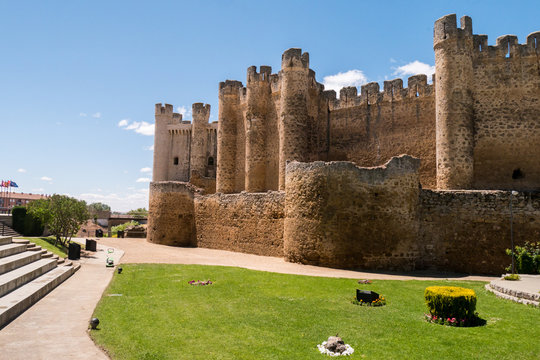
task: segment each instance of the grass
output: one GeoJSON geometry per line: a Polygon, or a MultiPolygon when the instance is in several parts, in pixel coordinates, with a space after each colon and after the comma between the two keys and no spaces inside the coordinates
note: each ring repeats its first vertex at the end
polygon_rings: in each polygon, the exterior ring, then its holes
{"type": "Polygon", "coordinates": [[[26,239],[35,244],[59,256],[64,258],[68,256],[68,249],[64,247],[59,243],[54,247],[55,237],[24,237],[21,239],[26,239]]]}
{"type": "Polygon", "coordinates": [[[316,345],[337,333],[355,349],[352,359],[368,358],[373,359],[536,359],[540,351],[540,309],[499,299],[485,290],[483,282],[461,281],[390,281],[374,280],[373,284],[359,285],[352,279],[323,278],[271,273],[228,267],[189,265],[125,264],[123,274],[116,274],[93,314],[101,320],[99,329],[90,333],[94,341],[108,352],[112,359],[323,359],[327,357],[318,353],[316,345]],[[470,328],[459,328],[427,323],[424,319],[425,306],[423,296],[425,287],[433,285],[462,286],[474,289],[478,297],[477,310],[481,318],[487,320],[486,326],[470,328]],[[381,307],[368,307],[351,304],[356,288],[373,290],[385,296],[388,305],[381,307]],[[211,286],[190,286],[188,280],[214,280],[211,286]]]}

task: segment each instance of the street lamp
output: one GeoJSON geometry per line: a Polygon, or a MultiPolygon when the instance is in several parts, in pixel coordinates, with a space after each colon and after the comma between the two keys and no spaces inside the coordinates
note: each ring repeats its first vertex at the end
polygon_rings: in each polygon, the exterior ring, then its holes
{"type": "Polygon", "coordinates": [[[513,200],[513,196],[517,196],[519,192],[512,190],[510,193],[510,201],[509,205],[510,213],[510,232],[511,242],[511,246],[512,266],[511,264],[512,270],[512,275],[516,274],[515,273],[514,249],[513,228],[513,210],[512,206],[513,200]]]}

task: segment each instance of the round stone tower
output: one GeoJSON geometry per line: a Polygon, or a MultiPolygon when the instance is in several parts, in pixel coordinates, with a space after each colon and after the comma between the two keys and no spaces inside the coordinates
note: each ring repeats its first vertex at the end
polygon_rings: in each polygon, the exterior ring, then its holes
{"type": "Polygon", "coordinates": [[[279,190],[285,190],[285,173],[286,161],[307,161],[307,152],[308,103],[309,75],[309,56],[308,52],[302,53],[302,49],[292,48],[287,50],[283,53],[280,73],[281,81],[281,109],[279,119],[279,190]]]}
{"type": "Polygon", "coordinates": [[[436,74],[435,85],[436,95],[436,151],[437,173],[437,189],[471,189],[473,185],[473,162],[474,134],[472,90],[473,74],[473,46],[472,19],[466,16],[461,18],[461,28],[456,27],[456,14],[443,16],[435,22],[434,31],[434,43],[436,74]]]}
{"type": "Polygon", "coordinates": [[[207,131],[210,112],[210,104],[194,103],[192,106],[192,114],[193,118],[192,125],[192,134],[190,160],[190,173],[196,172],[201,176],[206,176],[207,160],[207,131]]]}

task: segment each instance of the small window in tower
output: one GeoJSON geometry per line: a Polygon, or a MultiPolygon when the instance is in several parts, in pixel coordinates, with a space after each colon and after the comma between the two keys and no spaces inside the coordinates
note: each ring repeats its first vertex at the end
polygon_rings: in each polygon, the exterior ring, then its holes
{"type": "Polygon", "coordinates": [[[524,178],[524,175],[520,168],[518,168],[514,170],[512,174],[512,179],[516,180],[524,178]]]}
{"type": "Polygon", "coordinates": [[[178,157],[174,157],[173,163],[175,164],[173,165],[178,165],[179,161],[178,157]]]}
{"type": "Polygon", "coordinates": [[[213,157],[209,157],[208,160],[208,166],[213,166],[214,164],[214,159],[213,157]]]}

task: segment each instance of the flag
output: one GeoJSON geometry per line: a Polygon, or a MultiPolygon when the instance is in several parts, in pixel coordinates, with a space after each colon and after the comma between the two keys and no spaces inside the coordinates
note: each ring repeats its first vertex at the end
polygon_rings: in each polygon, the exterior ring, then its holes
{"type": "Polygon", "coordinates": [[[3,180],[2,179],[1,186],[2,187],[7,187],[8,186],[7,183],[8,182],[6,182],[3,180]]]}
{"type": "Polygon", "coordinates": [[[18,187],[18,186],[14,181],[10,181],[10,186],[13,187],[18,187]]]}

